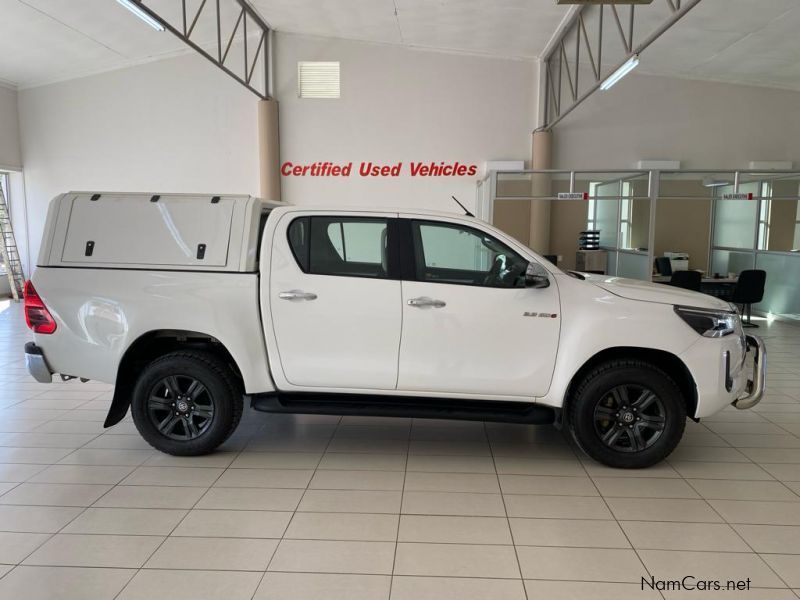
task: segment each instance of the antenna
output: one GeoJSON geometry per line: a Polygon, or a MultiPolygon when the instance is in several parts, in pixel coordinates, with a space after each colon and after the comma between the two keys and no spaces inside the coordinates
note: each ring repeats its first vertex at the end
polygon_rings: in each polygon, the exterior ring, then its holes
{"type": "Polygon", "coordinates": [[[466,208],[454,195],[450,197],[464,210],[466,216],[472,217],[476,216],[473,214],[468,210],[466,208]]]}

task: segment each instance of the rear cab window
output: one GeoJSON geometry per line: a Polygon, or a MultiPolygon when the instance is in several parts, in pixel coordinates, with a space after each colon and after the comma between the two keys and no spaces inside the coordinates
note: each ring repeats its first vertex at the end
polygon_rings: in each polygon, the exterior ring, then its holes
{"type": "Polygon", "coordinates": [[[308,216],[295,218],[289,226],[287,233],[290,246],[299,267],[308,274],[360,277],[388,278],[388,219],[381,218],[338,216],[308,216]]]}

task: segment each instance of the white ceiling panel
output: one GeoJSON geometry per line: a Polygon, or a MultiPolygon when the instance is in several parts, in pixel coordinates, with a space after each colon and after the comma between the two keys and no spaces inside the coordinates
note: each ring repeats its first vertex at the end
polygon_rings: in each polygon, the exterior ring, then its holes
{"type": "Polygon", "coordinates": [[[800,90],[800,72],[791,68],[800,60],[800,40],[796,33],[800,27],[800,2],[796,0],[771,0],[767,2],[753,2],[749,0],[702,0],[699,4],[642,55],[641,72],[718,81],[787,88],[800,90]]]}
{"type": "MultiPolygon", "coordinates": [[[[23,0],[24,3],[48,15],[53,20],[63,24],[64,28],[80,31],[83,36],[100,44],[129,59],[142,58],[181,50],[184,46],[177,38],[157,31],[134,17],[130,12],[113,0],[23,0]]],[[[178,7],[181,2],[168,2],[178,7]]]]}
{"type": "Polygon", "coordinates": [[[400,31],[394,12],[393,0],[255,0],[250,3],[257,9],[271,27],[278,30],[331,37],[397,44],[401,43],[400,31]]]}
{"type": "Polygon", "coordinates": [[[411,45],[478,53],[498,56],[534,58],[539,54],[565,15],[564,7],[546,3],[532,10],[530,1],[514,0],[492,4],[475,0],[396,0],[398,21],[405,43],[411,45]]]}
{"type": "MultiPolygon", "coordinates": [[[[251,0],[251,4],[274,29],[281,31],[504,57],[534,59],[540,54],[569,9],[550,0],[304,0],[251,0]]],[[[168,32],[154,31],[112,0],[0,0],[0,16],[5,30],[0,38],[0,79],[25,86],[57,80],[191,50],[168,32]]],[[[640,72],[800,89],[800,0],[703,0],[682,20],[643,53],[640,72]]],[[[653,0],[653,4],[636,7],[634,45],[659,26],[669,13],[667,0],[653,0]]],[[[191,39],[215,51],[217,40],[214,1],[208,1],[191,39]]],[[[608,7],[604,24],[605,47],[603,53],[605,65],[616,64],[625,54],[608,7]]],[[[150,6],[174,25],[182,29],[181,0],[146,0],[150,6]]],[[[223,0],[223,45],[239,14],[231,0],[223,0]]],[[[203,0],[187,0],[189,20],[203,0]]],[[[628,7],[619,8],[621,18],[627,26],[628,7]]],[[[591,22],[594,8],[586,8],[587,24],[591,22]]],[[[230,60],[242,61],[232,53],[230,60]]]]}
{"type": "Polygon", "coordinates": [[[722,31],[704,31],[688,26],[683,26],[680,22],[668,32],[669,39],[663,37],[663,44],[658,41],[649,47],[643,55],[643,61],[641,65],[641,72],[656,73],[667,71],[689,71],[693,68],[706,62],[712,57],[722,52],[740,39],[740,35],[735,33],[722,31]]]}
{"type": "MultiPolygon", "coordinates": [[[[798,9],[799,5],[798,0],[703,0],[691,11],[688,17],[695,28],[708,31],[726,31],[747,34],[760,29],[787,13],[798,9]]],[[[655,4],[665,0],[655,0],[655,4]]]]}
{"type": "Polygon", "coordinates": [[[62,74],[115,63],[124,58],[109,48],[95,42],[81,32],[65,26],[49,15],[16,0],[0,0],[0,18],[3,24],[0,40],[0,78],[18,84],[58,77],[62,74]]]}

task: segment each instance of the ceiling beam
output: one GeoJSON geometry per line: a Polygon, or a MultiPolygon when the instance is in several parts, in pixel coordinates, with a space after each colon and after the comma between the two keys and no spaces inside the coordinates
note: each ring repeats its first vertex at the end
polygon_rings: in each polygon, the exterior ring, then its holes
{"type": "Polygon", "coordinates": [[[271,29],[257,12],[244,0],[214,0],[210,3],[204,0],[200,4],[194,14],[187,12],[187,0],[181,0],[181,23],[172,23],[163,15],[159,13],[157,8],[149,3],[158,4],[158,0],[130,0],[145,12],[164,26],[164,28],[211,62],[220,69],[263,100],[269,99],[269,70],[270,62],[268,37],[271,29]],[[208,51],[197,39],[196,27],[203,13],[215,19],[215,35],[214,50],[208,51]],[[238,17],[229,36],[222,37],[222,8],[224,4],[235,9],[238,17]],[[236,65],[228,64],[227,59],[232,45],[240,29],[242,33],[244,60],[236,65]],[[254,74],[259,61],[262,61],[263,81],[254,81],[254,74]],[[248,45],[248,35],[257,36],[258,43],[254,48],[248,45]]]}
{"type": "MultiPolygon", "coordinates": [[[[552,128],[590,96],[597,91],[605,80],[633,57],[640,54],[666,32],[701,0],[665,0],[670,13],[660,25],[638,44],[634,46],[635,11],[632,3],[629,8],[627,28],[627,35],[620,15],[615,5],[607,2],[597,4],[598,16],[595,36],[587,33],[586,14],[581,6],[573,13],[568,14],[554,37],[550,40],[541,60],[546,67],[540,71],[545,79],[539,82],[541,92],[540,97],[544,98],[543,122],[539,129],[548,130],[552,128]],[[610,4],[618,36],[625,49],[625,58],[611,69],[603,69],[602,58],[605,40],[603,34],[604,4],[610,4]],[[580,67],[582,42],[593,77],[584,90],[579,89],[579,84],[586,79],[578,80],[577,73],[580,67]],[[570,103],[563,102],[561,91],[564,69],[566,71],[571,99],[570,103]],[[566,38],[575,35],[574,50],[564,43],[566,38]]],[[[640,11],[648,9],[640,6],[640,11]]]]}

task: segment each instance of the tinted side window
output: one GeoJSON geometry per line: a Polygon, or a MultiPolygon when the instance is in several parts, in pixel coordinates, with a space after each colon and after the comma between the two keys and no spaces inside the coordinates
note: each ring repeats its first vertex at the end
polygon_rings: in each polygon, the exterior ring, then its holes
{"type": "Polygon", "coordinates": [[[446,223],[419,221],[412,221],[412,234],[415,250],[416,279],[423,281],[495,287],[524,287],[524,276],[528,261],[504,244],[484,232],[469,227],[446,223]]]}
{"type": "Polygon", "coordinates": [[[347,276],[388,278],[388,223],[387,219],[319,216],[321,217],[303,217],[296,219],[290,224],[288,232],[289,241],[296,260],[303,271],[313,274],[347,276]]]}
{"type": "Polygon", "coordinates": [[[308,272],[309,266],[309,252],[310,248],[309,237],[310,217],[301,217],[292,221],[288,229],[288,238],[291,249],[298,264],[304,272],[308,272]]]}

